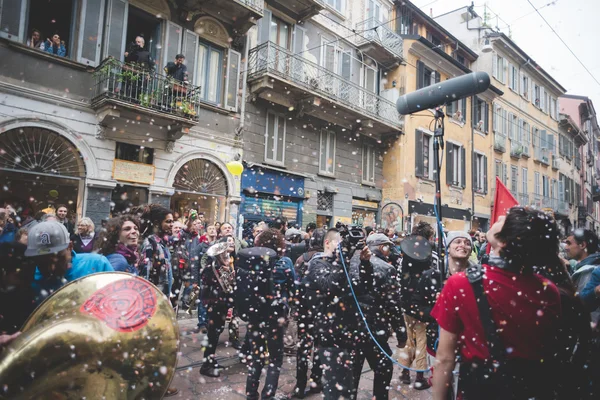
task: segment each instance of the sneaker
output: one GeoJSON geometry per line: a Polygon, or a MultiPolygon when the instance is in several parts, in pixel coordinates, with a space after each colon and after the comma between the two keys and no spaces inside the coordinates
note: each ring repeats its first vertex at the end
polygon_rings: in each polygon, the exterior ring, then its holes
{"type": "Polygon", "coordinates": [[[242,348],[242,345],[239,340],[233,340],[232,342],[231,340],[231,345],[234,349],[239,350],[242,348]]]}
{"type": "Polygon", "coordinates": [[[419,379],[415,380],[414,387],[415,390],[423,390],[427,389],[431,387],[427,379],[423,378],[424,379],[419,379]]]}
{"type": "Polygon", "coordinates": [[[206,334],[207,332],[207,327],[205,325],[201,325],[194,328],[193,333],[197,334],[199,333],[206,334]]]}
{"type": "Polygon", "coordinates": [[[211,366],[202,366],[200,369],[200,374],[209,377],[213,378],[217,378],[220,377],[220,372],[218,368],[211,366]]]}
{"type": "Polygon", "coordinates": [[[169,387],[166,392],[164,396],[165,397],[170,397],[175,395],[179,393],[179,389],[173,387],[169,387]]]}

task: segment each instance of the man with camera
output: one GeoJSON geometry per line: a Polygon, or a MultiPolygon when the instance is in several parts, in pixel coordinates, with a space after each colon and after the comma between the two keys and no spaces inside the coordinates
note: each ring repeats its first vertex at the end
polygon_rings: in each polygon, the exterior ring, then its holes
{"type": "MultiPolygon", "coordinates": [[[[319,357],[323,367],[323,395],[326,400],[350,399],[354,397],[356,392],[353,375],[353,362],[355,354],[357,341],[361,336],[358,329],[357,310],[350,288],[346,274],[346,267],[338,250],[338,246],[341,241],[340,233],[335,229],[329,229],[324,239],[324,252],[316,254],[311,261],[301,285],[305,288],[305,296],[314,296],[318,298],[314,309],[316,334],[320,343],[319,352],[319,357]]],[[[370,248],[366,247],[358,254],[361,261],[359,281],[369,282],[368,274],[372,274],[370,261],[371,255],[370,248]]]]}
{"type": "Polygon", "coordinates": [[[366,240],[366,250],[355,253],[350,262],[350,274],[353,281],[359,283],[354,287],[361,288],[360,292],[357,296],[360,307],[368,325],[368,330],[363,320],[359,324],[361,337],[354,361],[354,386],[357,391],[365,358],[374,372],[373,395],[376,400],[387,399],[393,371],[393,364],[389,357],[392,353],[388,343],[392,331],[392,327],[397,325],[395,319],[402,318],[399,282],[396,268],[390,258],[394,244],[385,234],[377,233],[369,236],[366,240]],[[370,258],[364,258],[365,253],[371,253],[370,258]]]}
{"type": "Polygon", "coordinates": [[[164,69],[164,70],[168,77],[172,77],[175,80],[179,82],[188,83],[189,80],[188,75],[187,67],[184,63],[186,57],[182,54],[177,54],[174,62],[168,62],[164,69]]]}

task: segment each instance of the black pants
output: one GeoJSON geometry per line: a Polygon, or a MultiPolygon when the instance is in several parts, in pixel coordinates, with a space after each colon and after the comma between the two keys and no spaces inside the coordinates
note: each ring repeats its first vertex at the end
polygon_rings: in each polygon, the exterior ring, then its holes
{"type": "Polygon", "coordinates": [[[268,350],[268,356],[269,364],[267,370],[265,382],[261,395],[261,399],[274,399],[277,390],[279,378],[283,362],[283,337],[285,332],[285,328],[273,322],[264,326],[250,322],[248,325],[248,333],[246,336],[249,340],[249,348],[252,359],[248,361],[248,372],[246,384],[246,395],[248,400],[255,400],[259,398],[258,391],[260,377],[265,364],[266,358],[264,353],[268,350]]]}
{"type": "MultiPolygon", "coordinates": [[[[208,306],[208,330],[207,334],[208,338],[208,344],[204,353],[205,362],[204,363],[204,367],[215,367],[217,366],[214,355],[219,341],[220,334],[223,332],[228,310],[231,306],[227,303],[216,303],[208,306]]],[[[232,331],[237,331],[237,325],[232,321],[229,326],[230,337],[233,333],[232,331]]]]}
{"type": "Polygon", "coordinates": [[[319,348],[319,356],[323,370],[323,396],[325,400],[352,399],[356,397],[356,392],[354,383],[353,366],[353,360],[354,356],[353,351],[346,349],[326,347],[328,348],[319,348]]]}
{"type": "MultiPolygon", "coordinates": [[[[374,373],[373,394],[376,400],[388,400],[389,388],[393,373],[393,363],[372,340],[369,340],[359,346],[357,353],[354,360],[354,386],[357,391],[365,358],[374,373]]],[[[388,355],[392,354],[391,350],[387,341],[383,342],[380,337],[380,344],[383,349],[388,355]]]]}
{"type": "Polygon", "coordinates": [[[307,384],[308,362],[310,356],[312,355],[313,366],[312,366],[310,379],[317,384],[321,384],[322,372],[320,359],[317,348],[318,343],[315,340],[315,330],[313,326],[313,322],[299,319],[299,326],[303,324],[303,327],[299,327],[298,332],[299,345],[297,351],[297,359],[296,378],[297,382],[296,386],[302,393],[305,389],[307,384]]]}

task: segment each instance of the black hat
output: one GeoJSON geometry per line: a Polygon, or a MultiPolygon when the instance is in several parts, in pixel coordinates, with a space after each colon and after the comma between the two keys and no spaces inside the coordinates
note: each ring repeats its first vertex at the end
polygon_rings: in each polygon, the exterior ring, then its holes
{"type": "Polygon", "coordinates": [[[263,247],[253,247],[240,250],[236,256],[235,267],[247,270],[259,270],[270,267],[273,263],[278,254],[275,251],[269,248],[263,247]]]}
{"type": "Polygon", "coordinates": [[[400,245],[403,255],[417,262],[430,260],[432,256],[432,246],[430,242],[425,238],[421,236],[415,235],[410,235],[403,240],[400,245]]]}

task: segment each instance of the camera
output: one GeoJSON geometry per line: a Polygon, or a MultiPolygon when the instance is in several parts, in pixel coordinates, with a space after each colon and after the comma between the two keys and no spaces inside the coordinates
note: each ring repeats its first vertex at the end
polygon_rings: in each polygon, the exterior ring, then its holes
{"type": "Polygon", "coordinates": [[[342,239],[342,246],[347,250],[350,259],[356,250],[360,251],[364,248],[365,244],[365,237],[364,233],[362,229],[355,225],[346,225],[340,222],[337,222],[335,227],[338,231],[342,239]]]}

